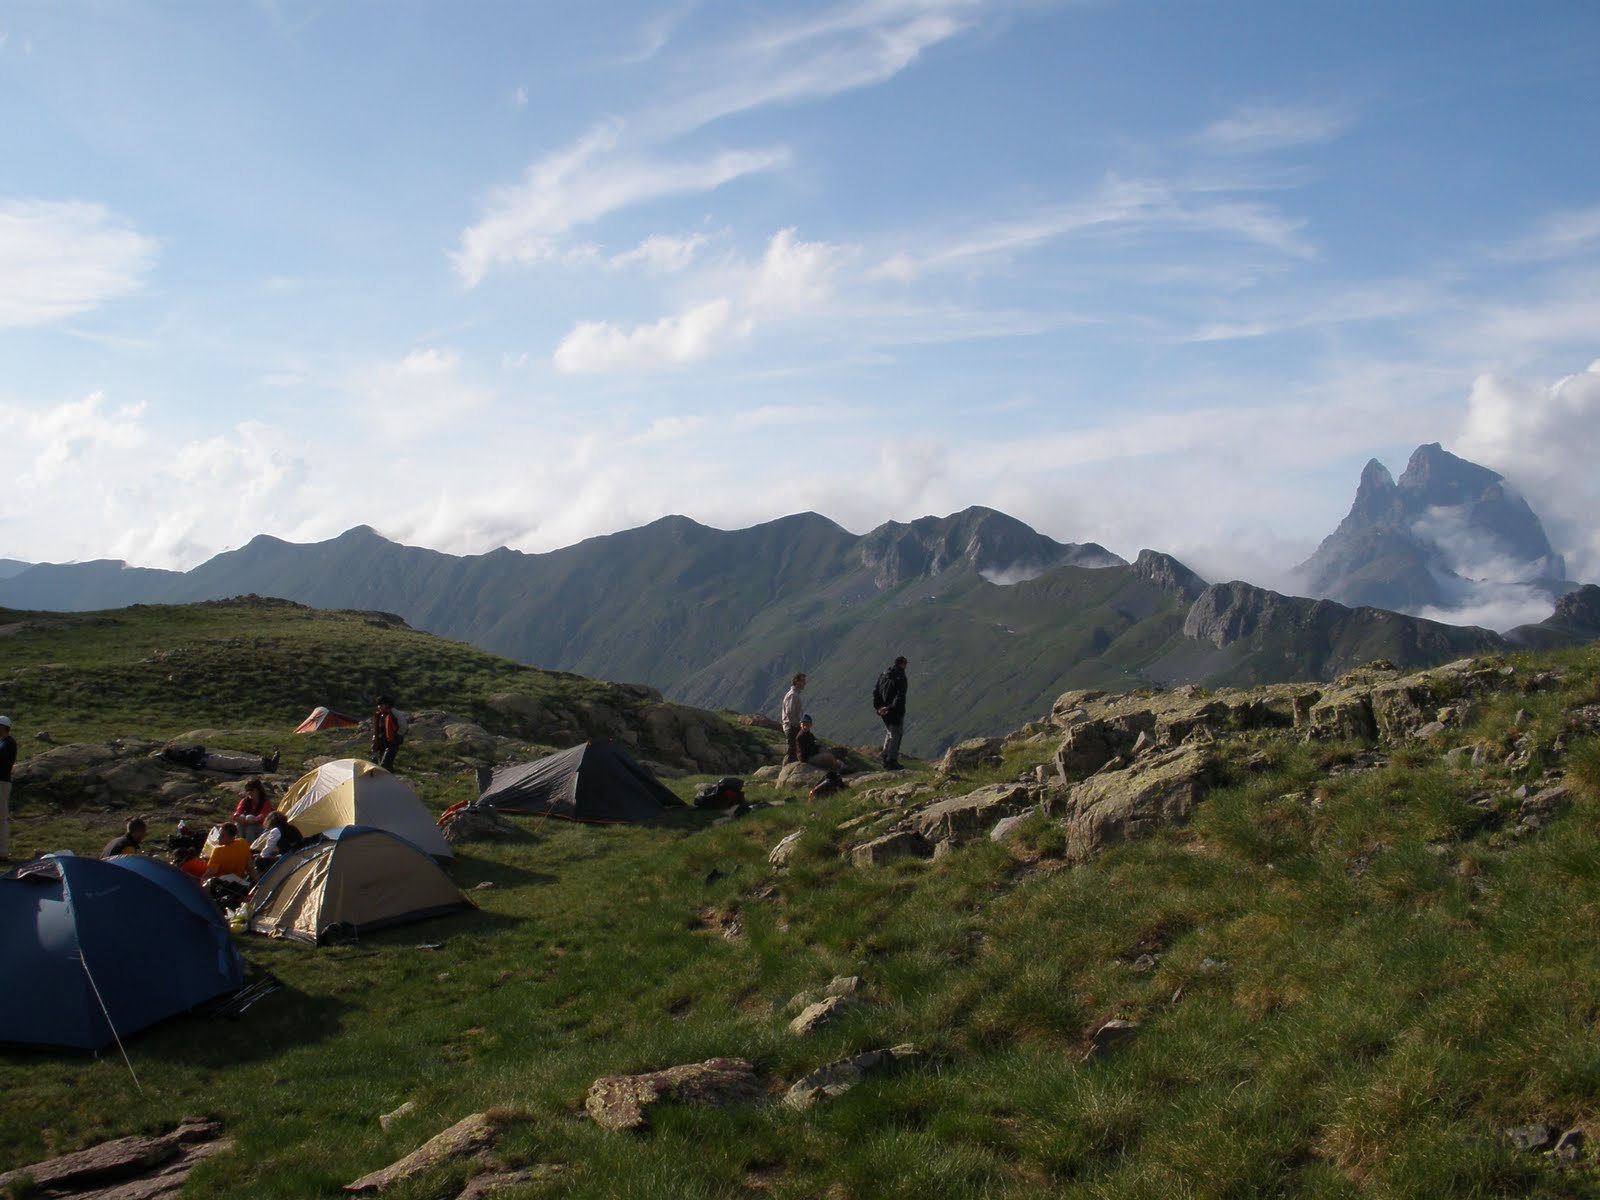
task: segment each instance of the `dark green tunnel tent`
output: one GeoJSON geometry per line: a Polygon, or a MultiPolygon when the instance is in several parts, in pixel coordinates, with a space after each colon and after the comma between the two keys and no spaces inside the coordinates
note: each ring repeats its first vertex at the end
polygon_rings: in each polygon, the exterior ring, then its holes
{"type": "Polygon", "coordinates": [[[495,772],[474,804],[507,815],[539,815],[594,823],[623,823],[645,820],[661,815],[666,807],[676,807],[683,803],[619,745],[607,740],[595,739],[530,763],[505,767],[495,772]]]}

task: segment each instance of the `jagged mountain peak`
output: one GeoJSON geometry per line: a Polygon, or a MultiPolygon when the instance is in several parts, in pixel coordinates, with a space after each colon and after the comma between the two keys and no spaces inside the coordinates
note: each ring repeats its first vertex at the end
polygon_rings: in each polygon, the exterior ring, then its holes
{"type": "Polygon", "coordinates": [[[908,523],[889,521],[866,534],[861,543],[862,562],[875,571],[875,583],[882,589],[893,588],[912,579],[938,575],[964,561],[993,582],[1012,583],[1033,578],[1057,566],[1068,564],[1095,567],[1127,564],[1096,544],[1061,544],[1015,518],[984,506],[973,506],[945,517],[925,516],[908,523]]]}
{"type": "Polygon", "coordinates": [[[1564,582],[1565,564],[1553,551],[1536,513],[1497,472],[1452,454],[1436,442],[1416,448],[1398,482],[1376,458],[1366,463],[1350,512],[1310,558],[1294,569],[1304,588],[1311,596],[1411,613],[1438,613],[1475,604],[1482,587],[1536,582],[1553,599],[1569,586],[1564,582]]]}
{"type": "Polygon", "coordinates": [[[1132,566],[1133,573],[1167,592],[1178,595],[1192,603],[1207,590],[1208,584],[1203,578],[1171,555],[1149,549],[1142,549],[1132,566]]]}

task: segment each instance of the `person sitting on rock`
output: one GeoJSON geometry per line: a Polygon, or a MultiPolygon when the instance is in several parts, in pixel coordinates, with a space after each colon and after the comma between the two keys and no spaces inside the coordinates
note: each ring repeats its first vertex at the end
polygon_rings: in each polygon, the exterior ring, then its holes
{"type": "Polygon", "coordinates": [[[833,773],[841,773],[843,769],[843,761],[836,754],[821,748],[813,732],[813,718],[807,713],[801,716],[796,741],[800,761],[833,773]]]}
{"type": "Polygon", "coordinates": [[[126,822],[124,834],[110,841],[103,849],[100,858],[109,859],[126,854],[137,854],[142,853],[140,845],[147,831],[147,826],[145,820],[135,817],[126,822]]]}

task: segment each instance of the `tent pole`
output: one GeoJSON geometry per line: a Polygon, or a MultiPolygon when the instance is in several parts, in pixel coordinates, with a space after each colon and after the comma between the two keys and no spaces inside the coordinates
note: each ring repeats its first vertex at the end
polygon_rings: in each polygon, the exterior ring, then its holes
{"type": "Polygon", "coordinates": [[[145,1093],[117,1032],[113,1021],[80,948],[78,957],[87,979],[111,1031],[141,1098],[145,1098],[145,1093]]]}

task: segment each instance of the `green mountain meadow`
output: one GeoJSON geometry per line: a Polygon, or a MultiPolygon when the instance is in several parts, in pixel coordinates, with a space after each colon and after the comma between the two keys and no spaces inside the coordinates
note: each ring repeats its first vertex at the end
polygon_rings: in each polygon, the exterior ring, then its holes
{"type": "MultiPolygon", "coordinates": [[[[453,874],[477,908],[324,949],[242,936],[247,963],[283,984],[236,1019],[178,1017],[99,1057],[0,1048],[0,1181],[10,1170],[117,1136],[168,1129],[185,1115],[217,1117],[235,1146],[194,1169],[185,1196],[328,1197],[470,1114],[493,1110],[503,1125],[491,1158],[527,1176],[496,1194],[512,1197],[1576,1197],[1600,1195],[1592,1136],[1600,1133],[1600,648],[1484,655],[1422,677],[1374,667],[1343,690],[1182,690],[1054,699],[1047,670],[1029,677],[1030,610],[1064,596],[1098,613],[1082,636],[1158,661],[1182,631],[1149,637],[1110,572],[1083,572],[1106,591],[1086,594],[1065,574],[1006,590],[1015,669],[1036,721],[943,767],[865,778],[823,801],[752,776],[779,753],[775,733],[676,710],[648,692],[533,669],[366,612],[326,612],[257,600],[73,614],[0,611],[0,708],[15,720],[23,758],[14,804],[12,858],[64,848],[92,854],[135,811],[164,836],[178,817],[232,808],[228,780],[129,800],[84,772],[48,786],[45,764],[71,747],[179,739],[283,753],[285,779],[317,756],[359,752],[364,732],[286,733],[318,702],[365,714],[374,689],[392,690],[420,719],[398,767],[435,811],[470,794],[474,766],[539,753],[601,721],[630,734],[641,757],[684,758],[672,731],[698,720],[720,762],[740,761],[754,810],[729,822],[688,807],[649,825],[610,828],[523,821],[512,838],[460,844],[453,874]],[[636,1133],[605,1129],[584,1110],[594,1080],[724,1057],[748,1061],[763,1096],[731,1107],[662,1103],[636,1133]],[[1158,758],[1204,754],[1208,765],[1191,809],[1087,854],[1074,849],[1075,800],[1158,758]],[[1003,841],[981,830],[946,837],[932,854],[868,862],[859,845],[947,802],[977,794],[1028,798],[1003,841]],[[783,1102],[788,1087],[819,1067],[890,1046],[912,1050],[805,1109],[783,1102]],[[790,1031],[797,1010],[833,980],[855,978],[855,1002],[810,1034],[790,1031]],[[1072,767],[1097,737],[1106,739],[1088,779],[1072,767]],[[1119,750],[1139,725],[1162,747],[1119,750]],[[1136,709],[1189,706],[1142,727],[1136,709]],[[1126,1039],[1094,1049],[1115,1020],[1126,1039]]],[[[912,609],[932,646],[992,617],[970,582],[912,609]]],[[[914,704],[949,690],[972,711],[968,734],[1000,734],[954,672],[927,653],[914,662],[914,704]]],[[[384,1191],[403,1200],[458,1195],[484,1163],[456,1158],[384,1191]]],[[[712,771],[667,780],[685,798],[712,771]]],[[[11,1177],[0,1194],[40,1195],[26,1177],[11,1177]]]]}

